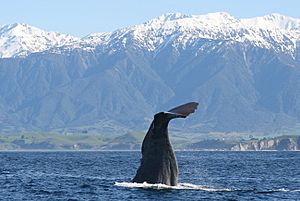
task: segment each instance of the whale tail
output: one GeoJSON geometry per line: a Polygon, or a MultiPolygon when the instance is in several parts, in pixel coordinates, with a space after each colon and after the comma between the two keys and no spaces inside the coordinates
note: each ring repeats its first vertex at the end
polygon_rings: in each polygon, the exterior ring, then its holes
{"type": "Polygon", "coordinates": [[[154,121],[156,125],[160,125],[160,124],[175,118],[185,118],[191,114],[192,113],[194,113],[198,106],[198,103],[196,102],[190,102],[176,107],[166,112],[160,112],[154,115],[154,121]]]}
{"type": "Polygon", "coordinates": [[[196,102],[190,102],[185,104],[184,104],[176,107],[168,111],[168,113],[173,114],[178,117],[182,117],[184,118],[188,116],[192,113],[194,113],[198,106],[198,103],[196,102]]]}
{"type": "Polygon", "coordinates": [[[140,165],[135,176],[132,181],[134,182],[141,183],[145,182],[153,184],[158,183],[166,184],[167,185],[176,186],[178,182],[178,169],[176,157],[171,144],[169,140],[168,133],[168,124],[171,119],[176,118],[185,118],[192,113],[197,109],[198,103],[194,102],[191,102],[178,106],[172,109],[167,112],[160,112],[154,115],[154,119],[143,141],[141,150],[142,152],[142,157],[140,165]]]}

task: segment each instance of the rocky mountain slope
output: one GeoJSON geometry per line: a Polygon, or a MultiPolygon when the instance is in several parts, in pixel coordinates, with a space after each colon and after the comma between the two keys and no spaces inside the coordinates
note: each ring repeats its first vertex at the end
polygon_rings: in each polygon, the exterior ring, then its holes
{"type": "Polygon", "coordinates": [[[174,122],[174,126],[187,127],[192,131],[203,132],[217,131],[270,132],[294,127],[300,120],[300,20],[276,14],[250,19],[237,19],[226,13],[215,13],[198,16],[175,13],[161,16],[142,24],[117,30],[111,33],[100,33],[92,34],[81,39],[63,34],[43,31],[25,24],[7,25],[0,27],[0,128],[1,132],[22,131],[45,131],[70,128],[92,127],[97,125],[100,129],[108,125],[100,123],[109,121],[113,130],[127,129],[132,130],[146,130],[154,112],[165,110],[187,101],[196,101],[200,103],[198,112],[187,120],[174,122]]]}

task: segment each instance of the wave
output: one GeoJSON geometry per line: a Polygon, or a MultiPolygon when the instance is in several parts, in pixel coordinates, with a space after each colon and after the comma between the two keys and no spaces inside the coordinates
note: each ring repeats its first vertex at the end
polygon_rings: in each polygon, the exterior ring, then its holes
{"type": "Polygon", "coordinates": [[[200,190],[212,192],[221,192],[228,191],[226,192],[234,191],[234,189],[222,188],[214,188],[206,186],[201,185],[197,185],[188,183],[180,183],[176,186],[171,186],[163,184],[151,184],[144,182],[145,183],[126,182],[115,182],[115,184],[114,185],[123,187],[134,188],[154,189],[167,189],[186,190],[200,190]]]}
{"type": "Polygon", "coordinates": [[[295,189],[291,190],[293,189],[279,188],[281,189],[275,189],[267,191],[262,191],[267,193],[278,192],[300,192],[300,189],[295,189]]]}

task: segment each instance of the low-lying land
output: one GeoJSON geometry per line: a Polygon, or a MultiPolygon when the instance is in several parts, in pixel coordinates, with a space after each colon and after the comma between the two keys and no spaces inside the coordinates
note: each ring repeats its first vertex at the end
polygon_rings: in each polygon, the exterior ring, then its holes
{"type": "MultiPolygon", "coordinates": [[[[13,134],[0,134],[0,150],[140,150],[140,147],[145,134],[144,132],[131,132],[118,136],[114,136],[102,134],[90,134],[86,133],[74,134],[41,133],[13,134]]],[[[175,149],[180,150],[217,150],[248,151],[271,150],[300,150],[300,135],[291,135],[273,136],[261,138],[255,137],[248,135],[246,140],[240,136],[245,136],[238,133],[227,133],[190,134],[182,134],[174,132],[170,137],[175,149]]]]}

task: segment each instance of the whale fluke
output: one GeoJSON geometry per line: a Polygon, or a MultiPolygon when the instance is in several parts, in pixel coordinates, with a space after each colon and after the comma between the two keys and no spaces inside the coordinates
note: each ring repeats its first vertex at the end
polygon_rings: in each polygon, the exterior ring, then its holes
{"type": "Polygon", "coordinates": [[[142,156],[141,163],[134,178],[133,177],[133,182],[141,183],[145,182],[153,184],[158,183],[174,186],[176,186],[178,182],[178,168],[176,158],[169,139],[168,132],[168,125],[170,120],[174,118],[185,118],[192,113],[197,109],[198,103],[194,102],[190,102],[176,107],[172,109],[167,112],[161,112],[154,115],[154,119],[143,141],[142,146],[142,156]]]}
{"type": "Polygon", "coordinates": [[[168,112],[173,113],[187,117],[189,114],[194,113],[198,106],[198,103],[196,102],[191,102],[184,104],[176,107],[168,111],[168,112]]]}

